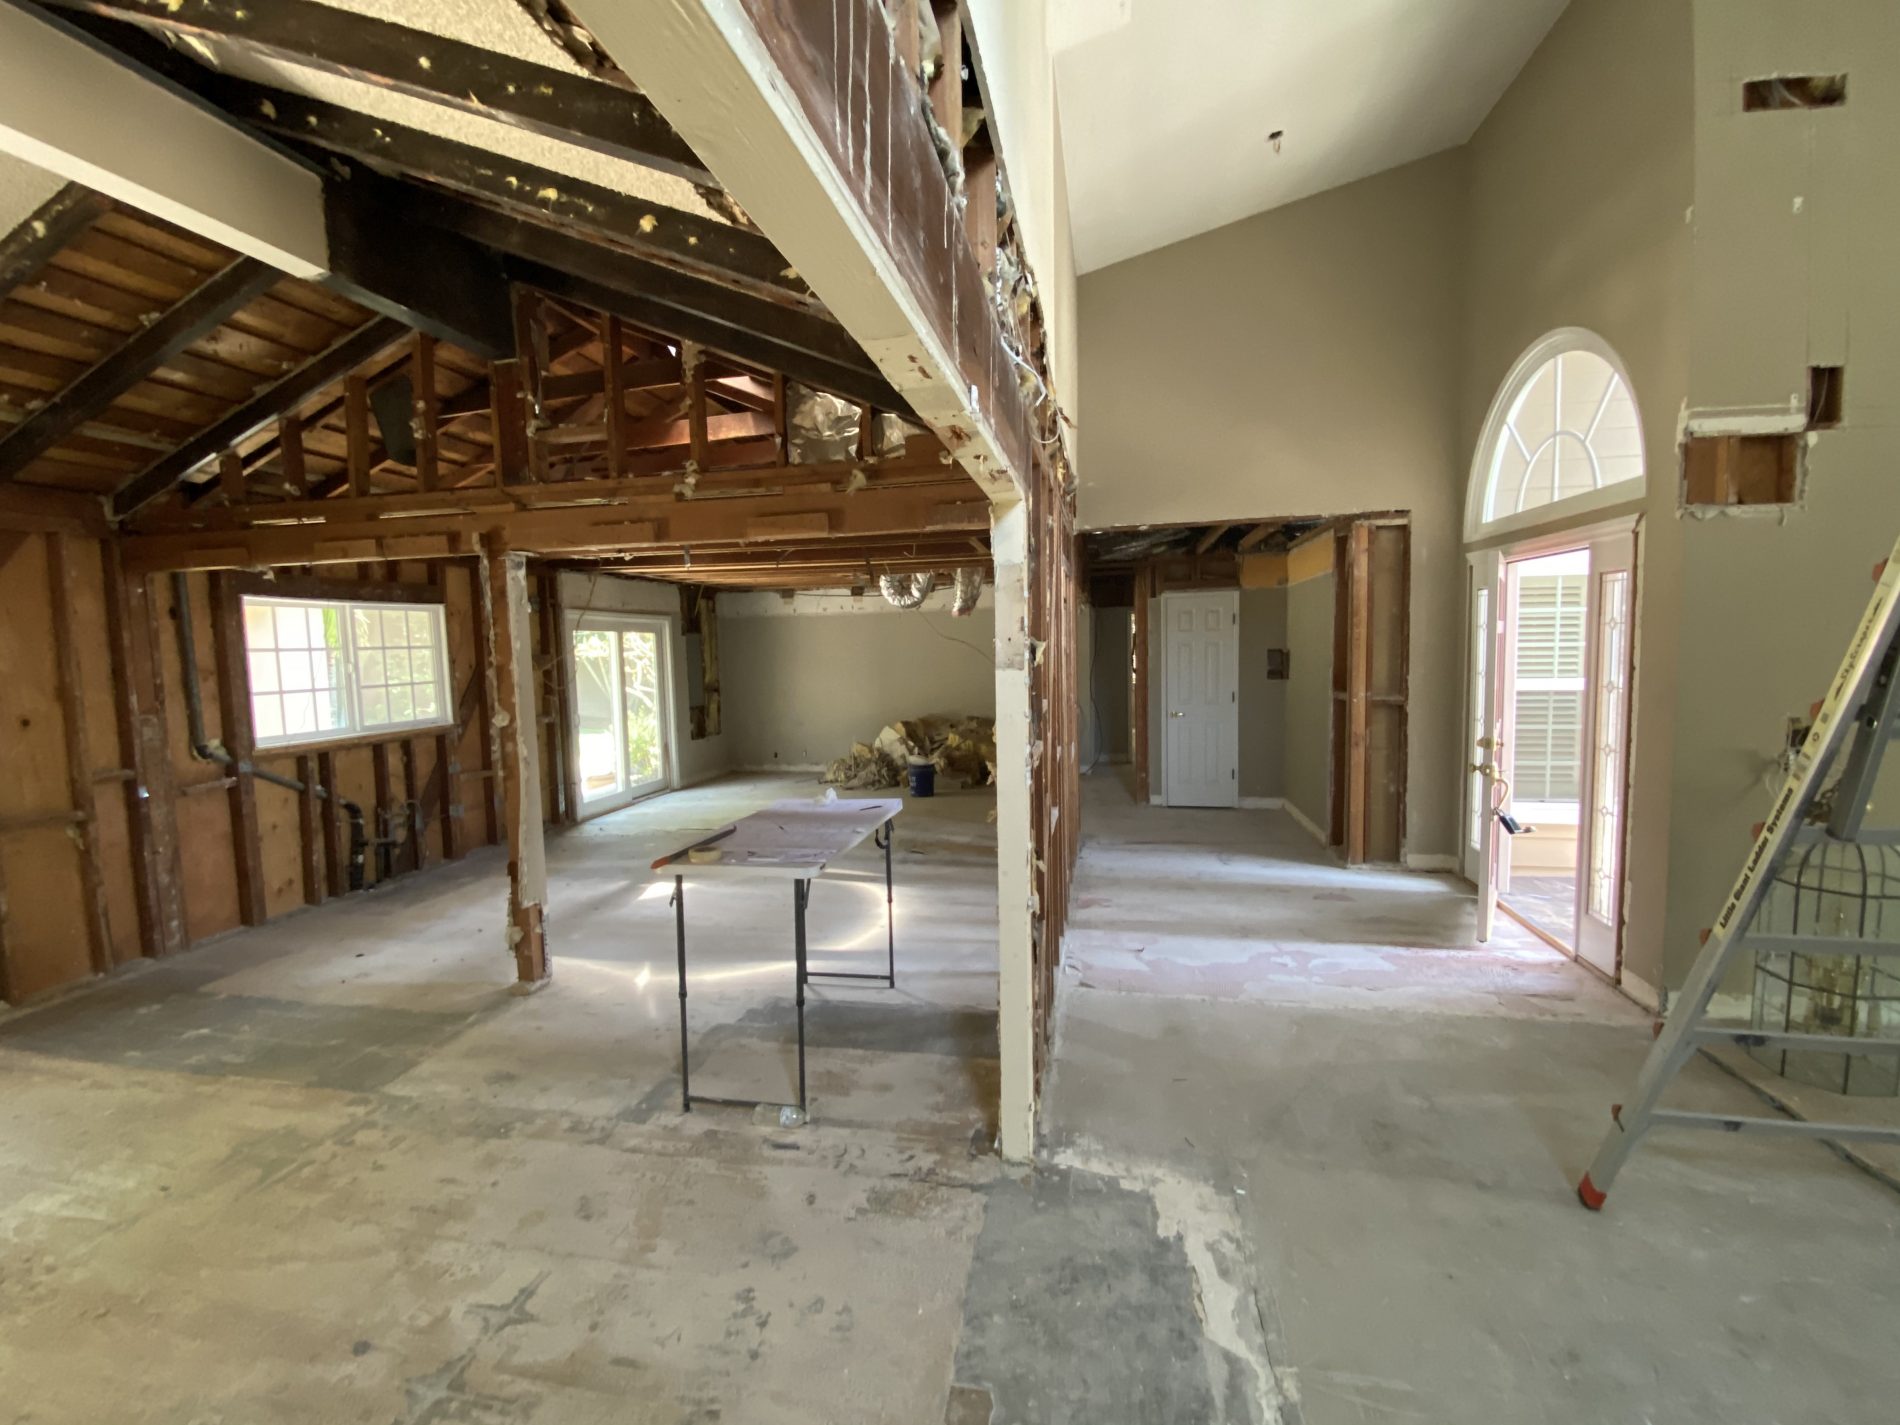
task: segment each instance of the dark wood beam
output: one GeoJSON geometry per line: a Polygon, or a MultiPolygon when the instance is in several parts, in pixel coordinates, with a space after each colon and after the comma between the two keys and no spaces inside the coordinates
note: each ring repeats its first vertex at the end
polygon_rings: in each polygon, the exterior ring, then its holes
{"type": "Polygon", "coordinates": [[[609,240],[641,255],[723,281],[741,283],[765,294],[816,306],[809,288],[767,238],[723,221],[671,207],[333,104],[227,76],[207,74],[201,92],[233,117],[269,133],[353,158],[408,178],[424,180],[483,201],[609,240]]]}
{"type": "Polygon", "coordinates": [[[378,317],[262,391],[235,410],[129,480],[112,497],[111,514],[121,520],[175,487],[187,474],[328,385],[343,378],[349,371],[409,334],[409,328],[392,318],[378,317]]]}
{"type": "Polygon", "coordinates": [[[397,208],[406,185],[365,172],[345,181],[329,176],[324,183],[325,222],[331,270],[324,284],[376,312],[493,361],[513,356],[514,331],[508,284],[500,258],[481,244],[433,225],[405,226],[397,208]]]}
{"type": "Polygon", "coordinates": [[[240,257],[96,364],[11,431],[0,443],[0,481],[12,480],[31,462],[107,410],[114,399],[213,330],[280,279],[280,274],[266,263],[240,257]]]}
{"type": "Polygon", "coordinates": [[[57,8],[148,26],[165,33],[227,42],[240,48],[495,120],[675,175],[695,184],[717,186],[716,181],[651,103],[637,92],[419,30],[308,0],[46,0],[57,8]]]}
{"type": "Polygon", "coordinates": [[[69,182],[0,240],[0,295],[33,278],[46,262],[113,206],[109,197],[80,184],[69,182]]]}

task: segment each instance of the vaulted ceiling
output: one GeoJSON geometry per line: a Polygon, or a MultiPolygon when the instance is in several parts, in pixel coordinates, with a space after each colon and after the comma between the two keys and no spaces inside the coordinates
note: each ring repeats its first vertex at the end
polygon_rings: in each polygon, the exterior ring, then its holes
{"type": "Polygon", "coordinates": [[[1567,0],[1050,0],[1077,264],[1085,272],[1458,145],[1470,137],[1564,9],[1567,0]]]}

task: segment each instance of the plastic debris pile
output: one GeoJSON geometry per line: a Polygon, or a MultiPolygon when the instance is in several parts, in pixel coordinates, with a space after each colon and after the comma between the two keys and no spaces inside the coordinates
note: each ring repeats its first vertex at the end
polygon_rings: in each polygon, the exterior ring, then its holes
{"type": "Polygon", "coordinates": [[[995,723],[992,718],[957,716],[931,716],[899,721],[885,727],[872,743],[856,742],[848,754],[830,762],[822,779],[825,784],[848,790],[869,790],[902,785],[912,758],[929,761],[943,778],[955,778],[964,789],[993,784],[996,773],[995,723]]]}

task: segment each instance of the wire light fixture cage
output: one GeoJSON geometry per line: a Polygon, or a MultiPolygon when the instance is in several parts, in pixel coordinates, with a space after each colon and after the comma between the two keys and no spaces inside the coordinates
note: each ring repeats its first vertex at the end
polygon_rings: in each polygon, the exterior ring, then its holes
{"type": "MultiPolygon", "coordinates": [[[[1756,1030],[1841,1036],[1842,1052],[1760,1047],[1747,1052],[1782,1077],[1837,1093],[1860,1096],[1900,1096],[1900,1055],[1852,1053],[1852,1038],[1900,1038],[1900,976],[1874,957],[1796,953],[1762,954],[1757,957],[1753,1002],[1753,1026],[1756,1030]]],[[[1900,848],[1824,838],[1789,860],[1765,898],[1756,929],[1763,935],[1900,939],[1900,848]]]]}

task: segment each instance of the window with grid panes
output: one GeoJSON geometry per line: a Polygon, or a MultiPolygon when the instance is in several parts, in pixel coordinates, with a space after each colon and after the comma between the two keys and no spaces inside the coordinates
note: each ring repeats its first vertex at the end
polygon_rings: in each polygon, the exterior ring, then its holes
{"type": "Polygon", "coordinates": [[[441,606],[334,600],[304,600],[245,597],[244,624],[250,675],[255,736],[259,746],[277,746],[440,725],[448,718],[446,636],[441,606]]]}

